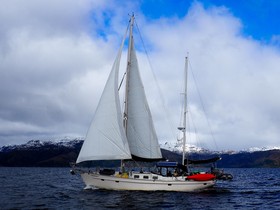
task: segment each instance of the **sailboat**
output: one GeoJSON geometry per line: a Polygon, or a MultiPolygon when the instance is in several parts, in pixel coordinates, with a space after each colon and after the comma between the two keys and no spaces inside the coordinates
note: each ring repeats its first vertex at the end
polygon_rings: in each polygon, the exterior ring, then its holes
{"type": "MultiPolygon", "coordinates": [[[[162,161],[162,156],[151,113],[147,101],[143,84],[141,80],[134,44],[133,30],[135,19],[134,14],[130,18],[129,24],[105,86],[98,105],[95,112],[94,118],[90,126],[86,137],[72,171],[80,174],[87,188],[94,188],[112,190],[131,190],[154,191],[182,191],[186,192],[200,190],[211,187],[216,183],[215,176],[211,174],[205,178],[207,173],[203,173],[202,179],[193,178],[189,172],[184,160],[184,155],[181,163],[176,162],[162,161]],[[119,70],[122,51],[128,31],[129,31],[128,52],[127,60],[124,110],[122,113],[119,95],[119,70]],[[77,167],[80,164],[86,161],[94,161],[96,160],[121,160],[120,170],[116,171],[112,169],[84,170],[77,167]],[[155,171],[128,170],[124,167],[126,160],[140,161],[157,161],[155,171]]],[[[186,138],[185,133],[186,127],[185,123],[180,129],[184,134],[184,144],[186,138]]],[[[185,107],[184,113],[187,112],[185,107]]]]}

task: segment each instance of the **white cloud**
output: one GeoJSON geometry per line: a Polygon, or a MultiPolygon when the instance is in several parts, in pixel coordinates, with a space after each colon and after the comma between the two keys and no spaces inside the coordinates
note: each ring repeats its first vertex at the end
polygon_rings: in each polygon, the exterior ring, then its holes
{"type": "MultiPolygon", "coordinates": [[[[177,17],[148,20],[144,14],[139,13],[139,3],[126,2],[119,6],[113,1],[82,1],[72,2],[66,1],[29,1],[28,3],[19,1],[3,1],[0,11],[0,94],[2,99],[0,105],[0,121],[1,127],[0,144],[26,141],[32,138],[54,138],[66,135],[77,135],[84,136],[115,56],[128,20],[127,11],[136,11],[138,24],[145,42],[153,68],[162,91],[168,111],[158,108],[162,101],[155,93],[151,80],[152,76],[147,70],[147,64],[142,64],[144,74],[148,72],[148,76],[143,76],[143,80],[149,84],[146,90],[151,103],[158,134],[162,142],[175,138],[170,132],[169,124],[163,118],[163,112],[170,112],[173,130],[180,118],[179,101],[185,57],[189,51],[191,64],[190,69],[195,75],[210,123],[219,149],[238,149],[256,146],[279,146],[279,130],[280,114],[278,108],[280,104],[279,89],[279,77],[280,56],[279,49],[272,45],[265,44],[242,35],[242,20],[235,17],[224,7],[214,7],[206,9],[200,3],[194,3],[183,19],[177,17]]],[[[208,145],[209,137],[207,122],[202,116],[202,107],[198,104],[199,99],[194,93],[193,80],[190,80],[190,106],[202,145],[208,145]]],[[[142,50],[139,54],[139,61],[147,61],[142,50]]]]}
{"type": "MultiPolygon", "coordinates": [[[[178,96],[175,91],[180,88],[181,82],[177,80],[182,78],[183,56],[190,52],[191,68],[196,77],[210,123],[219,149],[237,149],[247,147],[269,145],[279,145],[280,132],[276,129],[279,125],[279,110],[275,107],[279,107],[280,100],[278,91],[279,85],[279,76],[280,56],[279,49],[262,43],[242,35],[242,22],[233,16],[224,8],[214,7],[206,10],[199,4],[194,4],[188,14],[182,19],[162,20],[156,21],[147,27],[146,35],[150,41],[155,43],[154,49],[156,50],[153,55],[156,62],[157,75],[164,81],[163,88],[168,97],[170,104],[174,105],[172,110],[176,110],[174,102],[178,102],[174,96],[178,96]]],[[[195,112],[201,112],[202,108],[198,103],[198,97],[191,92],[189,97],[191,108],[194,107],[194,115],[197,126],[202,128],[201,134],[203,143],[212,142],[210,134],[204,136],[206,119],[201,119],[201,114],[195,112]]],[[[193,81],[190,81],[190,89],[194,91],[193,81]]],[[[191,78],[191,72],[188,77],[191,78]]]]}

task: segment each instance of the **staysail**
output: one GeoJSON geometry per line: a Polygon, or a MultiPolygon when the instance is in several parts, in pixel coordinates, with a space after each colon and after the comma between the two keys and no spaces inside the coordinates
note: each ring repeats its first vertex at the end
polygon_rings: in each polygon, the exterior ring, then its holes
{"type": "Polygon", "coordinates": [[[129,73],[129,77],[127,80],[128,84],[127,86],[128,90],[127,101],[127,137],[129,144],[130,150],[132,155],[140,158],[149,159],[158,159],[162,158],[160,149],[151,114],[147,101],[143,85],[141,80],[134,44],[133,36],[130,36],[130,59],[128,69],[129,73]]]}
{"type": "Polygon", "coordinates": [[[124,42],[126,35],[125,35],[109,76],[98,105],[92,122],[88,131],[87,135],[80,152],[78,158],[76,162],[79,163],[84,161],[93,160],[102,160],[125,159],[130,159],[131,155],[126,136],[123,125],[123,120],[120,105],[118,90],[118,81],[120,61],[124,42]]]}

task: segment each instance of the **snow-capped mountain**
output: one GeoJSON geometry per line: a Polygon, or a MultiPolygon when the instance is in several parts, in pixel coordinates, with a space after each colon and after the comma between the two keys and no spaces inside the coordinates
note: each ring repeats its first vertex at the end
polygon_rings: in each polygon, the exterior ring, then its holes
{"type": "MultiPolygon", "coordinates": [[[[183,149],[182,145],[179,143],[169,143],[167,142],[163,144],[160,144],[160,146],[163,150],[164,149],[178,153],[182,153],[183,149]]],[[[210,151],[206,149],[189,144],[186,144],[185,149],[186,152],[191,153],[209,153],[210,151]]]]}
{"type": "MultiPolygon", "coordinates": [[[[235,154],[247,152],[249,153],[261,151],[278,150],[280,150],[280,147],[275,146],[257,147],[252,147],[247,149],[243,149],[238,151],[231,150],[213,151],[200,147],[195,146],[197,145],[186,144],[185,151],[188,153],[205,153],[210,154],[208,153],[223,154],[235,154]]],[[[182,145],[177,143],[170,143],[166,142],[165,144],[160,144],[160,147],[167,150],[178,153],[182,153],[183,149],[182,145]]]]}
{"type": "MultiPolygon", "coordinates": [[[[83,138],[77,138],[75,139],[67,138],[53,141],[31,140],[24,144],[5,146],[0,149],[0,166],[27,167],[69,167],[69,162],[75,162],[81,148],[83,142],[83,138]]],[[[186,152],[191,153],[193,159],[195,157],[206,158],[217,154],[223,159],[218,163],[220,167],[234,167],[238,168],[249,167],[279,167],[280,147],[251,148],[247,150],[237,151],[239,152],[231,151],[223,151],[215,152],[191,145],[186,145],[186,152]]],[[[181,161],[182,146],[175,144],[166,143],[161,146],[164,157],[172,161],[181,161]]]]}
{"type": "Polygon", "coordinates": [[[0,152],[8,151],[13,150],[18,150],[31,149],[40,148],[46,146],[61,146],[65,147],[72,148],[79,142],[83,141],[83,138],[77,138],[73,139],[66,137],[62,139],[50,140],[30,140],[26,143],[18,145],[8,145],[1,147],[0,148],[0,152]]]}
{"type": "MultiPolygon", "coordinates": [[[[33,148],[39,148],[45,146],[60,146],[72,148],[79,142],[82,142],[84,139],[84,137],[75,138],[67,137],[62,138],[64,139],[46,140],[31,140],[26,143],[18,145],[8,145],[0,147],[0,152],[6,151],[9,150],[15,150],[33,148]]],[[[239,151],[228,150],[220,151],[211,151],[208,149],[189,144],[186,144],[185,151],[188,153],[205,153],[210,154],[208,153],[223,154],[234,154],[247,152],[251,153],[252,152],[262,151],[275,150],[280,150],[280,147],[275,146],[259,147],[253,147],[248,149],[244,149],[239,151]]],[[[167,143],[160,144],[160,148],[167,150],[177,153],[182,153],[183,149],[181,144],[177,142],[173,143],[165,142],[167,143]]]]}
{"type": "Polygon", "coordinates": [[[253,147],[246,150],[241,150],[241,152],[252,152],[261,151],[276,150],[280,150],[280,147],[274,146],[268,146],[266,147],[253,147]]]}

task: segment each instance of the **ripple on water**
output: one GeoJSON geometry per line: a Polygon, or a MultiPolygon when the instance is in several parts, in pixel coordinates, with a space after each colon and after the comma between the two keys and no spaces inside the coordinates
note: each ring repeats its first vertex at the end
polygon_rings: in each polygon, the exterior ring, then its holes
{"type": "Polygon", "coordinates": [[[84,185],[79,176],[70,176],[68,168],[1,168],[0,173],[1,188],[0,193],[0,209],[172,209],[256,209],[277,209],[280,205],[280,184],[279,179],[280,169],[227,169],[235,177],[233,181],[228,182],[220,181],[215,187],[204,191],[192,193],[176,192],[144,192],[138,191],[130,192],[126,191],[90,190],[83,190],[84,185]]]}

